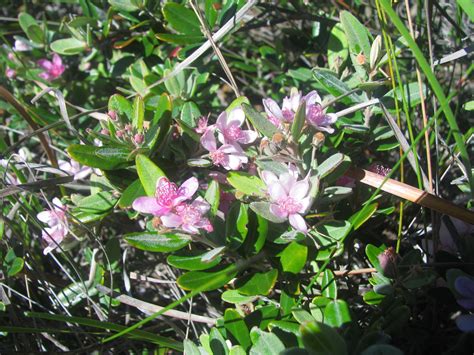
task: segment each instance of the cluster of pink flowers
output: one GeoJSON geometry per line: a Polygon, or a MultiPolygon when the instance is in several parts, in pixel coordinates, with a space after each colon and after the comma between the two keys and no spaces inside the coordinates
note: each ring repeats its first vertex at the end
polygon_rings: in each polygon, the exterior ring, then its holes
{"type": "Polygon", "coordinates": [[[298,181],[298,172],[294,166],[289,164],[288,171],[278,176],[269,171],[262,171],[262,178],[267,186],[267,191],[270,198],[270,212],[277,217],[283,219],[288,219],[291,226],[297,230],[305,234],[309,231],[302,215],[306,214],[312,204],[313,200],[310,195],[310,183],[308,177],[298,181]]]}
{"type": "Polygon", "coordinates": [[[273,99],[268,98],[263,100],[263,105],[267,114],[268,119],[276,126],[283,129],[285,123],[289,123],[293,122],[297,110],[303,99],[306,103],[306,111],[305,109],[307,123],[311,125],[318,130],[330,133],[334,133],[334,129],[330,126],[337,121],[337,116],[332,113],[325,113],[322,107],[322,102],[320,97],[316,91],[312,91],[303,97],[301,93],[293,89],[289,97],[285,97],[281,108],[273,99]]]}
{"type": "Polygon", "coordinates": [[[56,249],[63,240],[69,231],[69,226],[67,217],[66,213],[67,209],[58,198],[54,198],[52,202],[53,208],[50,210],[43,211],[38,214],[37,217],[40,221],[47,224],[49,228],[45,228],[42,232],[42,236],[43,240],[46,244],[43,252],[45,255],[56,249]]]}
{"type": "Polygon", "coordinates": [[[46,59],[42,59],[38,61],[38,65],[45,71],[39,74],[40,77],[48,81],[54,80],[61,76],[65,69],[61,57],[57,54],[53,54],[53,58],[52,61],[46,59]]]}
{"type": "Polygon", "coordinates": [[[171,182],[166,177],[162,177],[157,181],[155,197],[139,197],[133,203],[132,207],[137,211],[143,213],[148,213],[160,218],[161,222],[165,227],[181,229],[192,234],[197,234],[200,228],[212,233],[213,228],[208,218],[204,216],[208,211],[210,206],[202,197],[198,197],[190,203],[185,202],[192,198],[199,186],[198,180],[194,177],[187,179],[178,189],[177,185],[171,182]]]}
{"type": "MultiPolygon", "coordinates": [[[[219,116],[215,125],[208,126],[205,130],[201,138],[201,144],[205,149],[209,151],[209,155],[214,165],[221,166],[227,170],[239,170],[243,164],[249,163],[244,151],[241,146],[252,143],[256,140],[258,136],[257,132],[250,130],[243,130],[241,127],[245,120],[245,114],[239,106],[228,113],[224,111],[219,116]],[[217,147],[217,141],[221,142],[221,146],[217,147]],[[217,131],[217,140],[215,135],[217,131]]],[[[204,122],[202,122],[199,130],[203,129],[204,122]]]]}

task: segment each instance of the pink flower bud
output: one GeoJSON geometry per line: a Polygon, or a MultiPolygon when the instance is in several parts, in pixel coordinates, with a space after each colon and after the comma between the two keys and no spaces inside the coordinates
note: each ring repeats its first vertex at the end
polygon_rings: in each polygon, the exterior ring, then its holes
{"type": "Polygon", "coordinates": [[[120,130],[116,132],[116,137],[119,138],[123,137],[124,133],[124,131],[122,130],[120,130]]]}
{"type": "Polygon", "coordinates": [[[378,260],[383,271],[384,276],[391,278],[395,278],[397,273],[397,267],[396,269],[397,259],[397,255],[393,247],[388,247],[385,251],[378,255],[378,260]]]}
{"type": "Polygon", "coordinates": [[[116,121],[117,119],[117,115],[115,111],[111,110],[109,110],[107,114],[110,118],[112,121],[116,121]]]}
{"type": "Polygon", "coordinates": [[[142,144],[144,140],[144,135],[142,134],[137,134],[134,136],[134,140],[136,144],[142,144]]]}
{"type": "Polygon", "coordinates": [[[132,130],[132,125],[131,124],[127,124],[125,125],[125,129],[127,132],[131,132],[132,130]]]}
{"type": "Polygon", "coordinates": [[[109,135],[110,131],[109,133],[109,130],[104,128],[105,129],[101,129],[100,133],[104,135],[109,135]]]}
{"type": "Polygon", "coordinates": [[[391,169],[381,164],[375,163],[374,163],[369,166],[368,170],[374,173],[384,176],[384,177],[388,175],[391,171],[391,169]]]}

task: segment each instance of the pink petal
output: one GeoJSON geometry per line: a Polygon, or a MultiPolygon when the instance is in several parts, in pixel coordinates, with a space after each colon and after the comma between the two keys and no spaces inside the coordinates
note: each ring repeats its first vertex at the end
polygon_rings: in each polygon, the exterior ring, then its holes
{"type": "Polygon", "coordinates": [[[301,207],[298,212],[304,214],[308,211],[311,206],[313,202],[313,198],[312,198],[309,196],[308,196],[298,201],[301,206],[301,207]]]}
{"type": "Polygon", "coordinates": [[[248,162],[248,158],[246,156],[238,155],[227,155],[227,163],[223,167],[227,169],[228,170],[239,170],[242,164],[246,164],[248,162]]]}
{"type": "Polygon", "coordinates": [[[269,209],[272,214],[282,219],[286,219],[288,216],[288,214],[286,210],[282,209],[279,205],[275,204],[271,204],[269,209]]]}
{"type": "Polygon", "coordinates": [[[46,59],[40,59],[37,63],[40,67],[48,71],[50,71],[53,67],[53,63],[50,61],[46,59]]]}
{"type": "Polygon", "coordinates": [[[197,190],[199,186],[199,182],[198,181],[195,177],[190,177],[192,178],[187,179],[181,186],[178,191],[178,193],[187,199],[191,198],[195,193],[197,190]]]}
{"type": "Polygon", "coordinates": [[[132,205],[133,209],[139,212],[143,213],[147,213],[151,214],[155,216],[161,216],[169,212],[170,208],[160,205],[155,197],[140,197],[135,199],[132,205]]]}
{"type": "Polygon", "coordinates": [[[308,180],[304,179],[293,184],[289,192],[289,196],[291,196],[294,200],[298,201],[303,199],[307,194],[309,189],[309,185],[308,180]]]}
{"type": "Polygon", "coordinates": [[[272,172],[268,171],[262,171],[262,178],[265,183],[267,186],[278,181],[278,177],[272,172]]]}
{"type": "Polygon", "coordinates": [[[274,182],[276,183],[271,183],[268,187],[268,192],[272,201],[277,201],[288,196],[287,192],[280,182],[274,182]]]}
{"type": "Polygon", "coordinates": [[[263,99],[262,102],[265,110],[268,116],[272,116],[276,118],[281,121],[285,119],[284,118],[281,110],[277,103],[272,99],[268,98],[269,99],[263,99]]]}
{"type": "Polygon", "coordinates": [[[62,61],[61,57],[57,54],[55,54],[57,53],[53,54],[53,59],[52,63],[55,65],[53,66],[62,67],[62,61]]]}
{"type": "Polygon", "coordinates": [[[219,130],[223,132],[226,128],[228,125],[228,119],[226,111],[223,111],[218,117],[216,122],[216,126],[219,130]]]}
{"type": "Polygon", "coordinates": [[[241,107],[236,107],[238,108],[235,108],[229,113],[227,121],[228,123],[228,125],[237,124],[239,128],[244,123],[245,119],[245,114],[241,107]]]}
{"type": "Polygon", "coordinates": [[[258,133],[254,131],[250,130],[244,130],[243,129],[242,134],[238,141],[242,144],[248,144],[252,143],[257,139],[258,135],[258,133]]]}
{"type": "Polygon", "coordinates": [[[189,224],[183,224],[182,227],[183,230],[191,234],[195,234],[199,233],[199,229],[194,226],[189,224]]]}
{"type": "Polygon", "coordinates": [[[56,198],[53,198],[52,202],[54,206],[62,210],[63,208],[64,210],[64,206],[60,199],[56,198]]]}
{"type": "Polygon", "coordinates": [[[209,129],[208,128],[201,138],[200,142],[203,147],[207,150],[211,152],[213,152],[217,150],[217,145],[213,130],[209,129]]]}
{"type": "Polygon", "coordinates": [[[53,79],[51,75],[50,74],[46,72],[43,72],[39,74],[39,78],[40,77],[45,80],[47,81],[51,81],[53,79]]]}
{"type": "Polygon", "coordinates": [[[314,91],[309,92],[305,97],[307,107],[311,105],[317,104],[321,104],[321,99],[319,95],[316,91],[312,90],[314,91]]]}
{"type": "Polygon", "coordinates": [[[38,221],[39,220],[44,223],[49,224],[49,223],[53,218],[52,212],[50,211],[43,211],[37,214],[38,221]]]}
{"type": "Polygon", "coordinates": [[[287,173],[283,173],[285,174],[280,175],[279,180],[280,184],[284,187],[286,192],[289,193],[291,190],[292,186],[296,183],[297,177],[296,178],[293,174],[287,173]]]}
{"type": "Polygon", "coordinates": [[[170,228],[175,228],[180,226],[182,222],[182,218],[180,216],[173,213],[169,213],[169,214],[164,215],[161,217],[161,221],[164,226],[170,228]]]}
{"type": "Polygon", "coordinates": [[[308,230],[306,223],[301,215],[297,214],[292,214],[290,215],[289,216],[289,221],[292,227],[301,232],[305,234],[309,231],[308,230]]]}
{"type": "Polygon", "coordinates": [[[219,150],[220,151],[226,154],[243,155],[244,155],[244,153],[241,147],[237,144],[225,144],[220,147],[219,150]]]}
{"type": "Polygon", "coordinates": [[[192,207],[196,208],[201,212],[199,213],[204,214],[208,212],[210,208],[210,204],[201,197],[197,197],[192,203],[192,207]]]}

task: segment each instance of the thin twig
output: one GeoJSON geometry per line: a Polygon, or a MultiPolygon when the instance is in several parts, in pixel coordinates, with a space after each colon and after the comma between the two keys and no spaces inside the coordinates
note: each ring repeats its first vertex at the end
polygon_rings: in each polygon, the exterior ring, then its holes
{"type": "MultiPolygon", "coordinates": [[[[163,309],[164,307],[142,301],[132,297],[125,295],[120,295],[106,287],[101,285],[96,285],[96,289],[100,292],[108,295],[113,297],[117,300],[123,303],[139,309],[147,313],[155,313],[163,309]]],[[[191,314],[185,312],[174,310],[168,310],[161,315],[163,315],[183,320],[186,320],[190,319],[195,322],[203,323],[207,324],[214,325],[216,321],[215,319],[203,316],[191,314]]]]}

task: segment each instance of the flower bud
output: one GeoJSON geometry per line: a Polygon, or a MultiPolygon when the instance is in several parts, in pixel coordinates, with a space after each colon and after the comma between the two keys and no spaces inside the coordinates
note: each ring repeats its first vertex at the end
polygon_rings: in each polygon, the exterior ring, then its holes
{"type": "Polygon", "coordinates": [[[160,217],[154,217],[152,220],[152,224],[153,228],[158,229],[162,224],[160,217]]]}
{"type": "Polygon", "coordinates": [[[383,271],[384,276],[391,278],[395,278],[397,273],[397,267],[396,269],[397,261],[397,255],[393,247],[388,247],[385,251],[378,255],[378,260],[383,271]]]}
{"type": "Polygon", "coordinates": [[[102,129],[101,129],[100,133],[104,135],[109,135],[109,133],[110,133],[108,129],[104,128],[102,129]]]}
{"type": "Polygon", "coordinates": [[[107,114],[110,118],[112,121],[116,121],[117,119],[117,115],[115,111],[111,110],[109,110],[107,114]]]}
{"type": "Polygon", "coordinates": [[[374,163],[369,166],[368,170],[371,172],[384,176],[384,177],[388,175],[391,171],[391,169],[381,164],[375,163],[374,163]]]}
{"type": "Polygon", "coordinates": [[[144,130],[148,130],[150,127],[150,121],[144,121],[143,124],[143,128],[144,130]]]}
{"type": "Polygon", "coordinates": [[[116,132],[116,137],[119,138],[123,137],[124,135],[124,131],[122,130],[120,130],[116,132]]]}
{"type": "Polygon", "coordinates": [[[135,143],[138,144],[142,144],[144,140],[144,135],[142,134],[135,134],[134,139],[135,143]]]}
{"type": "Polygon", "coordinates": [[[132,130],[132,125],[130,124],[126,124],[125,126],[125,130],[130,133],[132,130]]]}
{"type": "Polygon", "coordinates": [[[325,139],[325,135],[321,132],[316,132],[313,137],[312,143],[315,147],[319,148],[320,147],[324,144],[325,139]]]}
{"type": "Polygon", "coordinates": [[[279,132],[275,133],[272,137],[272,142],[276,144],[280,144],[284,139],[284,137],[282,133],[279,132]]]}

